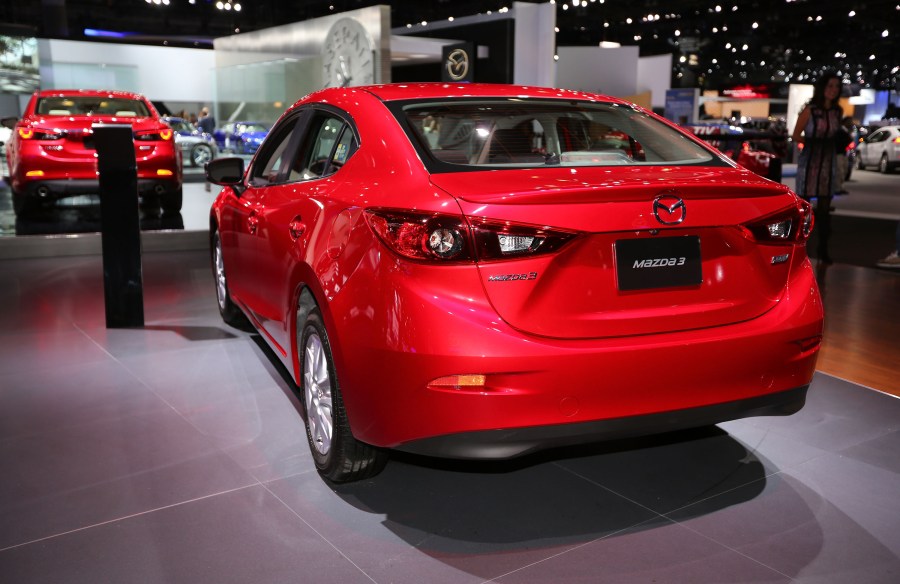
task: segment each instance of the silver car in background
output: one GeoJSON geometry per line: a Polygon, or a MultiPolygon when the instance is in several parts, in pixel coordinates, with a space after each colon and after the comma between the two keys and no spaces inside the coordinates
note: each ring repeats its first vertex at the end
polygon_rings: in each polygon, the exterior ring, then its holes
{"type": "Polygon", "coordinates": [[[881,127],[871,132],[861,140],[857,147],[857,165],[859,169],[875,167],[882,173],[891,173],[900,165],[900,124],[881,127]]]}
{"type": "Polygon", "coordinates": [[[174,131],[176,143],[182,151],[183,159],[193,167],[202,167],[208,162],[217,157],[218,153],[216,142],[212,135],[203,132],[189,121],[179,117],[166,116],[162,118],[174,131]]]}

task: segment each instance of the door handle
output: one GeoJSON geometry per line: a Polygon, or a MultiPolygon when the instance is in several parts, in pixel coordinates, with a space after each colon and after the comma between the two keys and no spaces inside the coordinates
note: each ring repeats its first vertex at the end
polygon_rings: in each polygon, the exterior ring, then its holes
{"type": "Polygon", "coordinates": [[[258,227],[259,222],[258,211],[254,210],[250,214],[247,221],[250,234],[256,234],[258,227]]]}
{"type": "Polygon", "coordinates": [[[298,214],[289,224],[289,232],[292,239],[296,241],[298,239],[305,233],[306,229],[306,225],[302,222],[302,218],[298,214]]]}

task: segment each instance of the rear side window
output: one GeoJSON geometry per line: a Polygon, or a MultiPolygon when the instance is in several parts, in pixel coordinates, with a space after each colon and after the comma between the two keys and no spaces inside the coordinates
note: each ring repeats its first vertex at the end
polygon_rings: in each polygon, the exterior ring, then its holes
{"type": "Polygon", "coordinates": [[[391,110],[407,131],[433,172],[543,166],[622,166],[690,164],[701,165],[726,165],[724,161],[711,151],[675,129],[642,111],[621,104],[583,101],[504,99],[472,100],[419,101],[390,104],[391,110]]]}
{"type": "Polygon", "coordinates": [[[318,111],[310,123],[308,133],[299,151],[291,171],[289,180],[309,180],[330,175],[337,171],[352,155],[356,151],[358,143],[352,129],[348,123],[338,116],[318,111]]]}

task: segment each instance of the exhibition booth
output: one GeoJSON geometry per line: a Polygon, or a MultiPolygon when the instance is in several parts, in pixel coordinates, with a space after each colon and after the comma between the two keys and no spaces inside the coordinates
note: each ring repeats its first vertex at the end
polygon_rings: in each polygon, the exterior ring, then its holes
{"type": "MultiPolygon", "coordinates": [[[[334,85],[431,81],[484,82],[567,88],[613,95],[661,113],[676,123],[691,124],[710,120],[782,118],[789,129],[812,90],[810,84],[774,85],[762,89],[737,86],[720,92],[670,88],[673,55],[640,56],[638,46],[556,47],[556,8],[551,4],[514,3],[510,9],[435,22],[398,27],[391,23],[389,6],[379,5],[214,40],[210,49],[127,44],[128,37],[96,42],[28,38],[9,39],[3,65],[3,91],[0,95],[0,116],[19,116],[32,91],[41,88],[98,88],[134,91],[148,96],[164,114],[195,113],[208,106],[219,125],[246,120],[269,127],[297,99],[318,89],[334,85]],[[354,60],[344,60],[352,52],[354,60]]],[[[87,198],[34,220],[17,218],[11,209],[0,210],[0,256],[35,253],[42,246],[36,240],[9,242],[17,236],[94,233],[98,222],[96,199],[87,198]]],[[[200,169],[185,167],[185,207],[179,217],[142,216],[142,230],[180,237],[183,246],[203,239],[183,232],[205,232],[212,195],[200,169]]],[[[890,101],[887,92],[868,91],[842,101],[846,114],[866,120],[880,118],[890,101]]],[[[65,245],[50,253],[84,253],[98,247],[88,238],[67,237],[65,245]]],[[[11,196],[5,186],[0,188],[0,199],[11,196]]]]}

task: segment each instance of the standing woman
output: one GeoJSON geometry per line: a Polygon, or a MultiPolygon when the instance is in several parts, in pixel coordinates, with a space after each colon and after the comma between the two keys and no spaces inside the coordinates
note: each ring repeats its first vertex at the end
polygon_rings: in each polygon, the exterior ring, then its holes
{"type": "Polygon", "coordinates": [[[815,83],[813,97],[799,115],[792,137],[795,143],[802,148],[799,155],[796,182],[796,193],[807,200],[816,199],[815,222],[818,238],[817,258],[824,263],[832,263],[828,251],[828,241],[831,229],[831,206],[833,194],[834,174],[837,170],[835,140],[843,114],[838,102],[841,91],[841,80],[835,73],[826,73],[815,83]]]}

